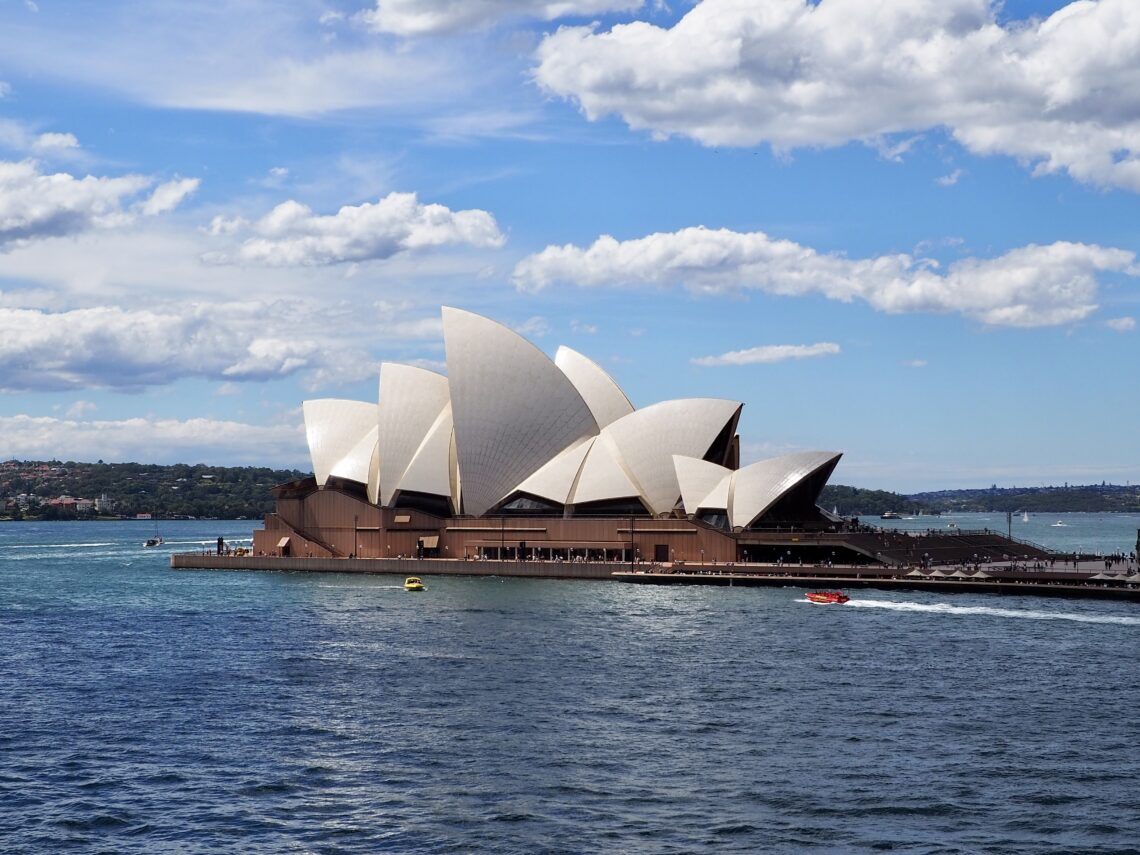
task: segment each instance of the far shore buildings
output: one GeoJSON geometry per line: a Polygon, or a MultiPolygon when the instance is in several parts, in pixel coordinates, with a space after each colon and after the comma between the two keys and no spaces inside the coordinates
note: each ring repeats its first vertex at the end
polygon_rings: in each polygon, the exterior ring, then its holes
{"type": "Polygon", "coordinates": [[[380,558],[406,556],[466,559],[680,562],[730,562],[775,556],[770,534],[837,531],[842,521],[819,508],[815,502],[842,455],[831,451],[800,452],[740,466],[737,428],[742,402],[710,398],[667,400],[638,410],[599,364],[563,346],[553,360],[519,334],[487,318],[455,308],[442,309],[448,376],[413,366],[389,363],[381,365],[378,402],[326,399],[305,401],[304,417],[315,476],[276,488],[277,508],[254,538],[255,555],[380,558]]]}

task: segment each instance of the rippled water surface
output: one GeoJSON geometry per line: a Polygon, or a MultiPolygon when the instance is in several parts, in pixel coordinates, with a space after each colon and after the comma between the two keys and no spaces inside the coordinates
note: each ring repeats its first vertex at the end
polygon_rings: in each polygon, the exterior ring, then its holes
{"type": "Polygon", "coordinates": [[[496,852],[1104,852],[1135,852],[1140,843],[1137,658],[1140,609],[1129,603],[859,592],[848,606],[812,606],[798,589],[647,587],[600,583],[428,577],[424,594],[405,593],[398,577],[170,571],[167,554],[248,534],[251,523],[164,523],[165,549],[143,550],[147,523],[2,524],[0,533],[0,850],[7,852],[496,852]]]}

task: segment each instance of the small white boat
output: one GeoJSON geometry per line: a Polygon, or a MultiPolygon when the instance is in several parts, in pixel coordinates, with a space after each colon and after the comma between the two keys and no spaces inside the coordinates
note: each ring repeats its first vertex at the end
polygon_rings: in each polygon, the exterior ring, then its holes
{"type": "Polygon", "coordinates": [[[1023,511],[1022,518],[1022,522],[1029,522],[1029,516],[1027,511],[1023,511]]]}
{"type": "Polygon", "coordinates": [[[1058,521],[1052,524],[1051,523],[1051,527],[1067,527],[1067,524],[1062,521],[1058,521]]]}

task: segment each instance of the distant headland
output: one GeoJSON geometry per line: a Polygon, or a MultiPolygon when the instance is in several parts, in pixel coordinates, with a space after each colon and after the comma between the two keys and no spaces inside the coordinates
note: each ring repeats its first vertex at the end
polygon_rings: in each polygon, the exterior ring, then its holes
{"type": "MultiPolygon", "coordinates": [[[[303,470],[182,464],[166,465],[127,463],[9,460],[0,463],[0,519],[63,519],[132,518],[144,513],[159,518],[261,518],[275,507],[272,487],[307,476],[303,470]]],[[[1097,484],[945,490],[906,494],[841,485],[825,486],[818,504],[845,517],[877,515],[890,511],[907,513],[998,512],[1060,513],[1069,512],[1140,512],[1140,485],[1097,484]]]]}

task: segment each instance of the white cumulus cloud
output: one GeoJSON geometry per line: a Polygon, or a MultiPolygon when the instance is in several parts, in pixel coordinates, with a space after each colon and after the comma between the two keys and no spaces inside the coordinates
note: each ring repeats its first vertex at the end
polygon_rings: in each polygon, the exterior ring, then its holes
{"type": "Polygon", "coordinates": [[[536,54],[535,80],[548,91],[576,101],[589,119],[618,114],[629,126],[661,136],[684,135],[707,145],[837,146],[857,139],[882,149],[884,137],[944,128],[972,153],[1009,155],[1031,164],[1036,173],[1066,172],[1079,181],[1140,191],[1140,4],[1132,0],[1075,0],[1046,18],[998,23],[998,0],[702,0],[669,29],[638,21],[599,31],[593,26],[564,27],[544,39],[536,54]]]}
{"type": "Polygon", "coordinates": [[[302,203],[291,200],[278,205],[262,218],[253,223],[237,218],[214,217],[209,232],[217,236],[254,232],[236,249],[236,259],[223,254],[210,258],[222,261],[235,260],[277,266],[315,266],[389,258],[401,252],[460,244],[484,248],[502,246],[505,240],[491,214],[478,209],[453,211],[442,205],[419,203],[415,193],[392,193],[372,203],[343,207],[334,215],[319,215],[302,203]]]}
{"type": "Polygon", "coordinates": [[[46,132],[38,135],[32,146],[35,151],[46,152],[75,149],[79,148],[79,142],[76,136],[70,133],[46,132]]]}
{"type": "Polygon", "coordinates": [[[1132,332],[1136,327],[1136,322],[1134,318],[1129,316],[1125,316],[1107,320],[1104,325],[1117,332],[1132,332]]]}
{"type": "Polygon", "coordinates": [[[839,344],[828,342],[822,342],[810,345],[767,345],[729,352],[720,355],[700,357],[690,360],[693,364],[704,367],[733,366],[757,364],[770,364],[790,360],[835,355],[841,353],[839,344]]]}
{"type": "Polygon", "coordinates": [[[308,468],[303,424],[255,425],[232,421],[201,418],[183,420],[143,417],[120,420],[86,420],[25,415],[0,416],[0,436],[4,437],[5,454],[21,459],[50,459],[58,456],[61,449],[67,449],[68,458],[79,460],[136,461],[171,463],[198,460],[217,465],[248,465],[308,468]]]}
{"type": "Polygon", "coordinates": [[[1098,274],[1111,271],[1140,276],[1134,252],[1069,242],[1019,247],[992,259],[965,258],[941,271],[935,261],[899,254],[852,260],[838,254],[825,254],[791,241],[772,238],[762,232],[743,233],[695,227],[624,241],[603,235],[586,249],[572,245],[550,246],[517,262],[512,279],[520,290],[538,291],[555,282],[601,287],[652,285],[662,287],[683,286],[694,292],[706,294],[740,293],[755,290],[782,296],[818,295],[845,302],[860,299],[882,312],[958,312],[988,325],[1029,327],[1062,324],[1084,319],[1097,309],[1098,274]]]}
{"type": "Polygon", "coordinates": [[[642,6],[645,0],[377,0],[376,8],[360,13],[359,19],[373,30],[411,36],[454,32],[488,27],[502,19],[525,17],[549,21],[570,16],[588,16],[617,11],[632,11],[642,6]]]}
{"type": "MultiPolygon", "coordinates": [[[[35,161],[16,161],[0,161],[0,249],[34,239],[77,234],[88,230],[126,225],[133,218],[125,206],[154,183],[152,178],[139,175],[112,177],[86,176],[80,179],[67,173],[44,174],[35,161]]],[[[175,198],[169,194],[154,213],[171,208],[185,197],[183,193],[175,198]]],[[[155,197],[143,203],[144,211],[155,197]]],[[[168,186],[162,184],[155,195],[168,186]]]]}

